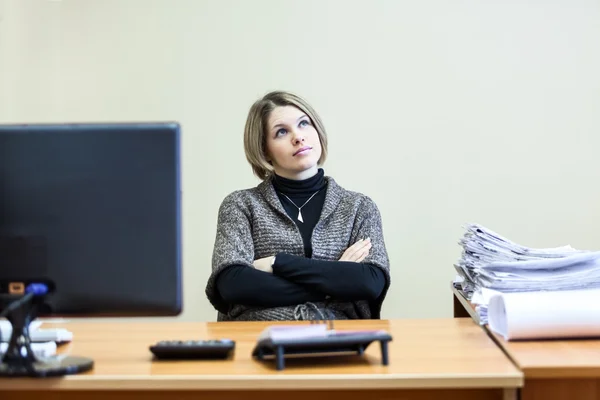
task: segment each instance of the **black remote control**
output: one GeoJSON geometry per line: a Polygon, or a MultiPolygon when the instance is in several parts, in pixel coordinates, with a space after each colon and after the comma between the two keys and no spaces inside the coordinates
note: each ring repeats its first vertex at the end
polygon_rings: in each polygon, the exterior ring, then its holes
{"type": "Polygon", "coordinates": [[[169,340],[161,341],[149,347],[156,358],[161,359],[179,360],[202,359],[226,359],[232,354],[235,348],[235,341],[228,339],[222,339],[218,340],[169,340]]]}

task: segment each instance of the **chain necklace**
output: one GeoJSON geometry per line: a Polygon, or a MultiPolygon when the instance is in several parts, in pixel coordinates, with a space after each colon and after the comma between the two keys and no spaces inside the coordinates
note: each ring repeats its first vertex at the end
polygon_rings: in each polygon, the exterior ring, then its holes
{"type": "Polygon", "coordinates": [[[297,208],[298,208],[298,215],[297,217],[298,221],[302,222],[303,223],[304,221],[302,215],[301,210],[317,193],[321,190],[319,190],[312,195],[310,197],[302,206],[298,207],[295,203],[295,202],[291,200],[288,196],[282,193],[281,194],[285,197],[297,208]]]}

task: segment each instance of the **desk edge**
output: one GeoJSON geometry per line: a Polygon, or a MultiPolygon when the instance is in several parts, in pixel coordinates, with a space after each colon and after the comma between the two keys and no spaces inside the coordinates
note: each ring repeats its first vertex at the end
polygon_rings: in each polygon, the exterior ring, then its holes
{"type": "Polygon", "coordinates": [[[411,375],[365,374],[315,375],[286,375],[278,376],[250,375],[242,376],[220,375],[209,375],[121,376],[117,375],[83,376],[70,376],[63,378],[49,378],[37,380],[35,386],[30,379],[18,378],[0,379],[0,390],[166,390],[218,390],[222,391],[290,389],[299,390],[324,389],[415,389],[428,388],[432,389],[463,388],[517,388],[523,386],[524,378],[522,373],[515,369],[513,373],[497,374],[483,374],[474,376],[470,374],[411,375]]]}

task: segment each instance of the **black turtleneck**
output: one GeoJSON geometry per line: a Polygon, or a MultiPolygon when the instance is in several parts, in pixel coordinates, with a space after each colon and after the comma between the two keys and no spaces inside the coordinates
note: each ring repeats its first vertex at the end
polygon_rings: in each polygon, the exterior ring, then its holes
{"type": "MultiPolygon", "coordinates": [[[[369,264],[341,261],[325,261],[312,259],[312,248],[311,241],[313,229],[320,218],[326,194],[327,184],[323,170],[319,169],[316,175],[305,180],[297,181],[274,175],[273,185],[284,209],[299,228],[304,244],[305,258],[284,253],[277,253],[272,274],[242,265],[233,265],[224,269],[217,278],[217,288],[222,299],[229,305],[240,304],[251,306],[272,307],[295,305],[312,301],[323,301],[327,298],[350,301],[366,300],[376,302],[386,283],[385,274],[378,268],[369,264]],[[303,222],[298,220],[298,210],[300,206],[303,222]]],[[[372,318],[380,318],[374,308],[372,318]]],[[[227,308],[218,310],[227,314],[227,308]]]]}
{"type": "Polygon", "coordinates": [[[311,239],[313,230],[320,217],[324,203],[327,187],[323,169],[319,169],[317,174],[312,177],[305,180],[292,180],[275,175],[273,181],[273,185],[278,196],[286,212],[296,224],[300,231],[303,240],[305,257],[312,258],[312,250],[311,239]],[[299,208],[301,208],[303,222],[298,220],[299,208]]]}

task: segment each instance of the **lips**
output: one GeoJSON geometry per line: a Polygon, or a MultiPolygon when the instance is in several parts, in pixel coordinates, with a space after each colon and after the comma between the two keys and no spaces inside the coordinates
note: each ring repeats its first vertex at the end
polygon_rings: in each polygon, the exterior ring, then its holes
{"type": "Polygon", "coordinates": [[[309,146],[305,146],[296,151],[293,155],[295,156],[308,150],[310,150],[313,148],[309,146]]]}

